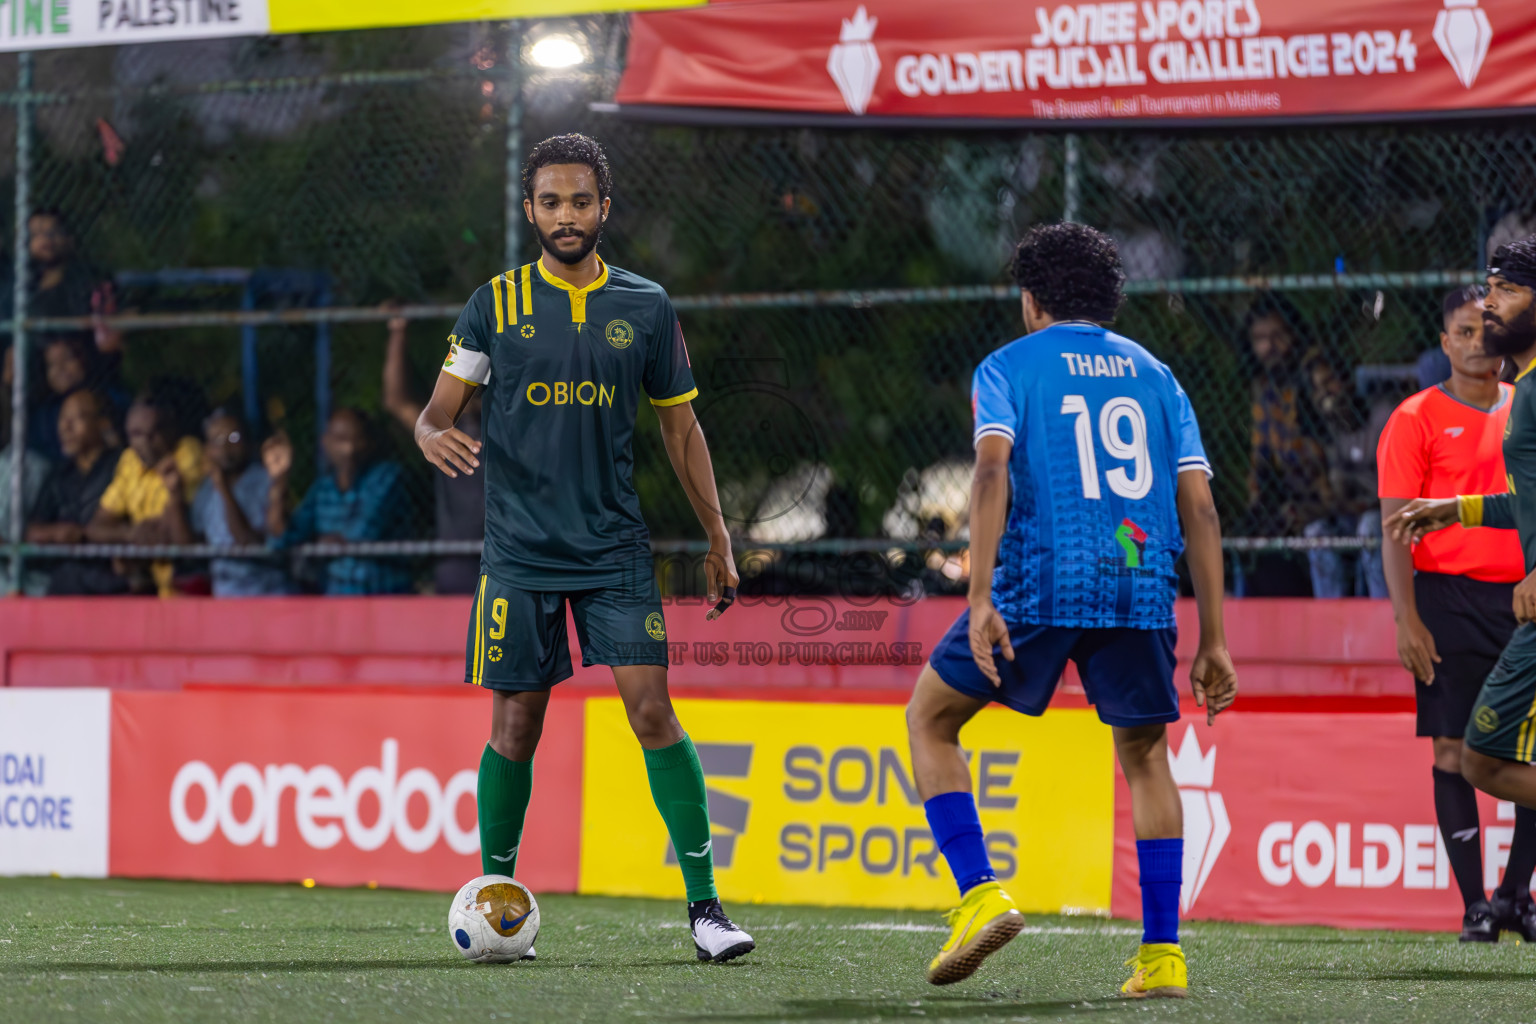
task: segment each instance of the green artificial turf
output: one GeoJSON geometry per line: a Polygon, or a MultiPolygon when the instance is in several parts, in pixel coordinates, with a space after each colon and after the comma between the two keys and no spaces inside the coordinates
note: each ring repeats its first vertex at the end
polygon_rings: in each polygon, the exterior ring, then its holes
{"type": "Polygon", "coordinates": [[[943,939],[935,914],[752,905],[727,907],[760,943],[757,952],[727,966],[696,963],[680,903],[546,895],[536,964],[481,966],[462,961],[446,936],[447,894],[114,880],[0,879],[0,1021],[551,1021],[1098,1021],[1536,1021],[1536,949],[1506,942],[1492,947],[1462,947],[1453,936],[1195,923],[1184,934],[1193,988],[1189,1000],[1126,1001],[1115,996],[1140,933],[1126,922],[1031,916],[1028,930],[966,982],[939,990],[923,982],[924,966],[943,939]]]}

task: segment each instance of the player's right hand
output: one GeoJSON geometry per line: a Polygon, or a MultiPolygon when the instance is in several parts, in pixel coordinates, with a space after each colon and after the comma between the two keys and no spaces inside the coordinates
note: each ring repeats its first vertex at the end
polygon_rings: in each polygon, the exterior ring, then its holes
{"type": "Polygon", "coordinates": [[[1383,524],[1384,533],[1397,543],[1415,543],[1427,534],[1460,523],[1459,499],[1452,497],[1439,499],[1420,498],[1409,501],[1386,519],[1383,524]]]}
{"type": "Polygon", "coordinates": [[[1434,664],[1442,661],[1437,652],[1433,636],[1418,617],[1414,616],[1411,620],[1400,624],[1397,629],[1397,650],[1402,665],[1417,679],[1427,685],[1432,684],[1434,679],[1434,664]]]}
{"type": "Polygon", "coordinates": [[[420,447],[426,459],[451,478],[456,478],[461,472],[468,477],[480,464],[477,457],[481,449],[481,443],[456,428],[450,427],[445,429],[429,432],[420,439],[420,447]]]}
{"type": "Polygon", "coordinates": [[[1231,657],[1224,647],[1203,647],[1198,650],[1191,669],[1190,679],[1196,704],[1207,709],[1208,726],[1213,724],[1216,716],[1233,704],[1238,692],[1238,680],[1231,657]]]}
{"type": "Polygon", "coordinates": [[[993,657],[993,647],[999,647],[1004,658],[1009,661],[1014,661],[1014,653],[1007,626],[989,599],[983,603],[972,605],[970,612],[969,631],[969,643],[976,664],[994,687],[1001,687],[1001,678],[993,657]]]}

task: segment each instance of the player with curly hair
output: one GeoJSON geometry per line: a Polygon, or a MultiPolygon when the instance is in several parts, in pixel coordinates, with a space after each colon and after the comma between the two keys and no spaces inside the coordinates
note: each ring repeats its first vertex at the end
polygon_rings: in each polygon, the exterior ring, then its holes
{"type": "Polygon", "coordinates": [[[1121,304],[1124,276],[1114,240],[1087,226],[1065,223],[1033,228],[1020,242],[1013,263],[1028,334],[993,351],[975,371],[972,396],[976,466],[971,499],[972,573],[968,606],[937,646],[916,683],[907,713],[913,768],[935,841],[954,874],[963,901],[950,917],[951,935],[927,969],[930,983],[961,981],[1023,928],[1022,918],[993,868],[973,794],[970,768],[959,742],[960,729],[992,700],[1029,715],[1042,715],[1069,659],[1076,664],[1089,700],[1108,725],[1132,794],[1143,904],[1144,938],[1122,991],[1129,996],[1183,996],[1188,977],[1177,935],[1183,867],[1182,806],[1167,757],[1166,726],[1181,716],[1174,677],[1176,560],[1185,547],[1199,611],[1200,639],[1191,674],[1195,702],[1206,707],[1209,721],[1233,702],[1238,682],[1223,637],[1221,529],[1209,486],[1210,469],[1189,400],[1167,368],[1137,343],[1106,330],[1121,304]]]}
{"type": "Polygon", "coordinates": [[[553,686],[574,674],[567,635],[567,605],[576,626],[584,665],[609,665],[643,758],[652,794],[678,856],[697,959],[723,963],[752,951],[755,941],[725,916],[714,884],[711,829],[705,781],[698,753],[675,715],[667,688],[668,636],[647,532],[632,479],[632,439],[642,399],[654,408],[669,458],[710,542],[704,569],[712,621],[729,607],[738,581],[708,449],[690,402],[698,395],[677,314],[660,285],[604,262],[595,251],[611,206],[612,176],[602,146],[587,136],[567,133],[534,146],[523,170],[524,209],[543,250],[538,260],[495,276],[473,294],[450,335],[449,355],[414,433],[425,458],[450,477],[485,470],[486,529],[480,581],[469,616],[465,681],[492,691],[492,737],[482,752],[477,791],[482,867],[486,874],[514,873],[532,788],[533,761],[553,686]],[[475,389],[483,389],[483,440],[476,441],[454,427],[475,389]]]}

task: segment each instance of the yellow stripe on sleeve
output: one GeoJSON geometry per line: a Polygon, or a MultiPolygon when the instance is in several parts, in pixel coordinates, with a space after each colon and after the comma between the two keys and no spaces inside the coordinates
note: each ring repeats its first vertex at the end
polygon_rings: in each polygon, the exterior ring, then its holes
{"type": "Polygon", "coordinates": [[[506,318],[509,326],[517,324],[516,299],[515,277],[508,274],[502,274],[506,287],[506,318]]]}
{"type": "Polygon", "coordinates": [[[661,399],[651,398],[650,401],[653,406],[664,407],[680,404],[691,400],[697,397],[698,393],[698,388],[693,388],[687,392],[673,397],[661,399]]]}
{"type": "Polygon", "coordinates": [[[503,333],[505,328],[505,324],[502,304],[503,300],[502,291],[502,283],[504,275],[498,275],[492,279],[491,283],[493,291],[497,325],[496,330],[498,334],[503,333]]]}
{"type": "Polygon", "coordinates": [[[1458,495],[1458,515],[1460,523],[1463,527],[1481,527],[1483,520],[1483,495],[1458,495]]]}
{"type": "Polygon", "coordinates": [[[532,315],[531,281],[532,263],[522,266],[521,275],[522,311],[524,315],[532,315]]]}
{"type": "Polygon", "coordinates": [[[476,635],[473,650],[474,665],[472,671],[472,680],[474,685],[483,687],[483,648],[484,638],[483,619],[484,597],[488,582],[488,576],[482,575],[476,603],[475,626],[476,635]]]}

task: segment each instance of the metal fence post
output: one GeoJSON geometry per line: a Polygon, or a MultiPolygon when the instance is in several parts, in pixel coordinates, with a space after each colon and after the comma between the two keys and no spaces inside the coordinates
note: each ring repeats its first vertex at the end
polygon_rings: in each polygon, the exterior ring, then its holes
{"type": "Polygon", "coordinates": [[[522,57],[524,35],[522,22],[514,20],[510,23],[506,57],[507,71],[507,87],[510,91],[507,113],[507,138],[505,184],[504,268],[512,268],[519,264],[520,226],[524,219],[521,174],[523,158],[522,122],[523,116],[522,92],[523,88],[522,57]]]}
{"type": "Polygon", "coordinates": [[[1063,221],[1074,222],[1078,220],[1080,204],[1079,137],[1074,133],[1067,133],[1064,138],[1064,182],[1063,221]]]}
{"type": "Polygon", "coordinates": [[[25,51],[18,55],[17,137],[13,253],[13,368],[10,479],[11,488],[9,513],[10,577],[9,591],[20,592],[24,561],[22,545],[25,534],[25,481],[28,359],[25,320],[27,315],[29,246],[27,229],[30,201],[33,65],[33,54],[25,51]]]}

